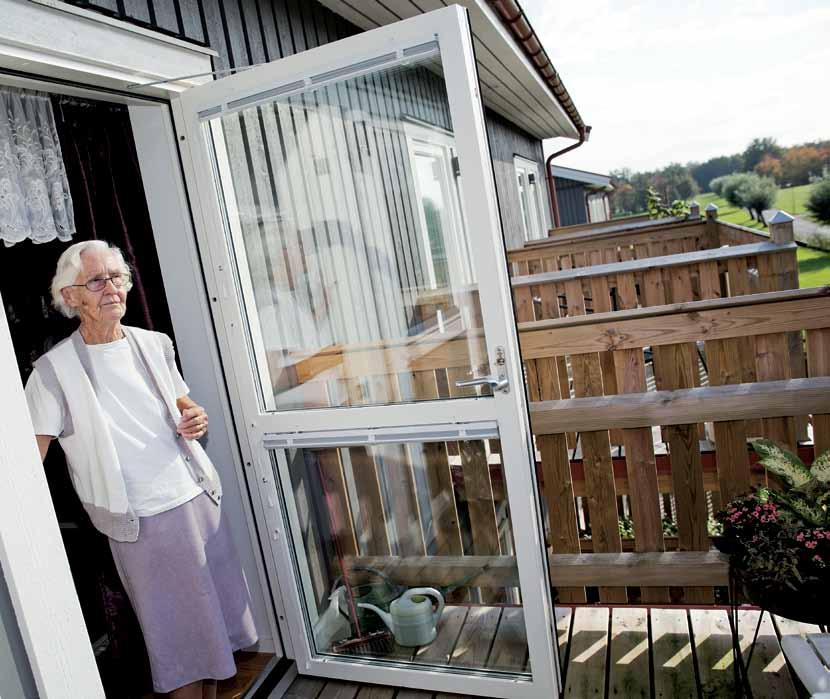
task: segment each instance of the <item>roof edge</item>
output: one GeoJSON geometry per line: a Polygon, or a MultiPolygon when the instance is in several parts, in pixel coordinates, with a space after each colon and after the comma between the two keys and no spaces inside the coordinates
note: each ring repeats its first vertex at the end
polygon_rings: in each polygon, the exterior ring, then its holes
{"type": "Polygon", "coordinates": [[[575,105],[558,73],[555,69],[547,53],[523,10],[515,0],[486,0],[487,4],[495,11],[502,22],[508,29],[514,37],[526,56],[534,66],[576,128],[581,132],[586,131],[586,125],[575,105]]]}

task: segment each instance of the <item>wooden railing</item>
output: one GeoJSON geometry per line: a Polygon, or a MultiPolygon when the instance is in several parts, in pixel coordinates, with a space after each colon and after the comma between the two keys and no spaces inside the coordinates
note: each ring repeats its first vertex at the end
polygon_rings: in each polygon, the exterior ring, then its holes
{"type": "MultiPolygon", "coordinates": [[[[551,548],[557,553],[580,552],[572,470],[563,436],[569,431],[581,433],[584,488],[591,521],[593,552],[614,553],[623,550],[618,528],[617,493],[609,430],[622,430],[636,551],[664,550],[657,465],[651,428],[661,426],[666,432],[680,551],[708,551],[706,486],[699,439],[702,423],[712,423],[719,501],[724,502],[750,488],[750,469],[747,437],[764,435],[796,449],[796,416],[813,416],[813,432],[818,451],[830,446],[830,391],[830,330],[830,290],[824,288],[759,294],[522,324],[521,342],[529,380],[549,373],[558,357],[567,357],[573,367],[576,398],[534,401],[531,406],[533,430],[542,456],[543,484],[543,488],[550,515],[551,548]],[[793,378],[790,370],[788,337],[806,332],[809,378],[793,378]],[[688,348],[700,342],[709,371],[709,387],[695,387],[688,348]],[[598,358],[600,352],[611,353],[620,395],[604,394],[598,358]],[[645,348],[651,348],[658,391],[646,391],[645,348]],[[750,370],[756,374],[751,382],[743,380],[750,370]]],[[[685,590],[686,601],[711,601],[711,590],[685,590]]],[[[648,591],[648,601],[666,601],[668,591],[655,588],[648,591]]],[[[610,602],[623,593],[608,589],[600,594],[610,602]]],[[[541,395],[541,382],[528,386],[532,395],[541,395]]]]}
{"type": "Polygon", "coordinates": [[[589,222],[577,224],[550,229],[548,232],[548,237],[554,237],[576,231],[591,230],[598,230],[610,228],[619,228],[639,224],[649,220],[649,214],[639,214],[598,222],[589,222]]]}
{"type": "Polygon", "coordinates": [[[720,245],[714,228],[699,220],[674,222],[669,224],[649,222],[635,228],[630,227],[623,231],[607,230],[580,232],[560,235],[537,243],[529,243],[525,247],[508,251],[508,260],[512,274],[517,276],[635,259],[714,248],[720,245]]]}
{"type": "MultiPolygon", "coordinates": [[[[744,229],[730,227],[735,234],[730,246],[561,269],[512,278],[536,446],[538,477],[545,504],[547,542],[551,553],[551,574],[561,601],[586,601],[586,587],[597,587],[601,601],[623,603],[641,586],[637,599],[649,603],[714,601],[712,585],[725,584],[725,561],[711,550],[706,524],[712,510],[766,477],[753,463],[747,440],[762,435],[798,449],[805,462],[830,446],[830,288],[797,290],[796,246],[780,236],[744,244],[744,229]],[[633,538],[620,536],[620,515],[625,509],[633,519],[633,538]],[[663,516],[673,519],[677,535],[663,535],[663,516]],[[797,444],[810,436],[816,446],[797,444]]],[[[383,493],[380,462],[364,447],[322,450],[321,470],[327,496],[345,524],[338,535],[348,566],[372,566],[400,583],[446,585],[463,578],[482,600],[499,601],[516,583],[509,533],[503,529],[506,497],[497,440],[486,443],[461,441],[427,445],[424,467],[427,496],[419,495],[415,467],[403,449],[383,493]],[[361,522],[355,520],[343,470],[346,459],[352,471],[361,522]]],[[[419,298],[424,331],[399,341],[331,348],[298,360],[294,368],[300,381],[341,382],[361,401],[358,383],[379,400],[419,400],[475,394],[454,384],[487,356],[478,317],[470,325],[470,308],[478,308],[475,290],[461,293],[427,292],[419,298]]]]}
{"type": "Polygon", "coordinates": [[[715,210],[707,211],[705,219],[698,218],[646,220],[612,225],[576,227],[567,229],[555,229],[548,238],[528,242],[523,247],[507,251],[511,274],[518,276],[600,264],[711,249],[726,245],[741,245],[768,242],[770,237],[762,232],[719,220],[715,210]]]}

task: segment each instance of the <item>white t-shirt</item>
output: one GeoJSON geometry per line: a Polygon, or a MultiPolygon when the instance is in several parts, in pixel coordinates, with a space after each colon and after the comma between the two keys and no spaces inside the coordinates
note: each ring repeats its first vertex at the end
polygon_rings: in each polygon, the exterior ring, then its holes
{"type": "MultiPolygon", "coordinates": [[[[129,501],[138,516],[148,516],[164,512],[188,501],[203,492],[191,476],[178,446],[167,408],[153,386],[152,380],[140,359],[135,354],[126,338],[112,342],[87,346],[99,389],[98,398],[109,427],[123,475],[129,501]]],[[[26,387],[36,434],[59,435],[63,429],[63,408],[35,369],[26,387]]],[[[177,372],[173,372],[177,396],[185,395],[190,391],[177,372]]]]}

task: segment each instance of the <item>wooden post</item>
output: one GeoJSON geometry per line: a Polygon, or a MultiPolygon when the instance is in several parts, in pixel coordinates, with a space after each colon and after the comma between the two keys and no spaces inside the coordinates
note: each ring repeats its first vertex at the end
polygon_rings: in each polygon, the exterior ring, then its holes
{"type": "MultiPolygon", "coordinates": [[[[805,352],[801,333],[787,333],[786,339],[787,351],[784,358],[789,362],[789,372],[791,378],[800,378],[806,376],[805,352]]],[[[797,255],[794,250],[790,255],[775,256],[775,261],[769,263],[775,266],[778,275],[778,289],[790,289],[799,287],[797,255]]],[[[782,210],[778,210],[768,223],[770,236],[774,243],[783,244],[794,242],[794,217],[782,210]]],[[[794,420],[795,430],[794,439],[803,441],[807,439],[807,420],[805,416],[796,416],[794,420]]]]}
{"type": "Polygon", "coordinates": [[[689,218],[693,220],[698,220],[700,217],[700,204],[696,201],[693,200],[690,204],[689,218]]]}
{"type": "Polygon", "coordinates": [[[794,225],[793,227],[794,218],[783,210],[779,210],[768,223],[770,236],[774,243],[782,244],[794,241],[794,225]]]}
{"type": "Polygon", "coordinates": [[[713,202],[705,207],[706,227],[706,237],[708,242],[707,246],[709,250],[720,246],[719,225],[717,220],[718,214],[718,207],[713,202]]]}

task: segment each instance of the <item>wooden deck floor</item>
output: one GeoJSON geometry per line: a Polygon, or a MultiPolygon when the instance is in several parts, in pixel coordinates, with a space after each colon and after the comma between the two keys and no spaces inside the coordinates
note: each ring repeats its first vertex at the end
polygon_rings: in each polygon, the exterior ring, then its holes
{"type": "Polygon", "coordinates": [[[390,652],[375,656],[394,661],[413,661],[419,663],[475,669],[487,669],[508,672],[527,672],[528,653],[522,608],[513,606],[447,605],[443,612],[436,639],[428,645],[420,648],[394,647],[390,652]]]}
{"type": "MultiPolygon", "coordinates": [[[[644,608],[634,607],[557,607],[557,626],[560,658],[564,669],[565,697],[647,697],[682,699],[686,697],[736,697],[728,613],[723,609],[644,608]]],[[[782,635],[818,632],[816,627],[765,615],[749,670],[752,692],[755,699],[796,699],[797,694],[779,643],[782,635]]],[[[285,696],[293,699],[462,699],[449,695],[298,677],[285,696]]],[[[740,628],[744,658],[759,616],[759,611],[743,610],[740,614],[740,628]]],[[[489,646],[487,661],[494,662],[493,649],[498,647],[496,640],[505,620],[503,611],[500,623],[491,625],[491,634],[482,641],[486,630],[480,627],[475,635],[477,647],[489,646]]],[[[451,651],[444,644],[440,655],[447,654],[447,662],[452,663],[459,646],[457,642],[451,651]]],[[[508,646],[514,650],[524,647],[524,638],[513,636],[508,646]]],[[[459,658],[468,652],[462,642],[459,658]]],[[[515,621],[510,627],[515,635],[515,621]]],[[[464,641],[460,632],[457,641],[464,641]]]]}

